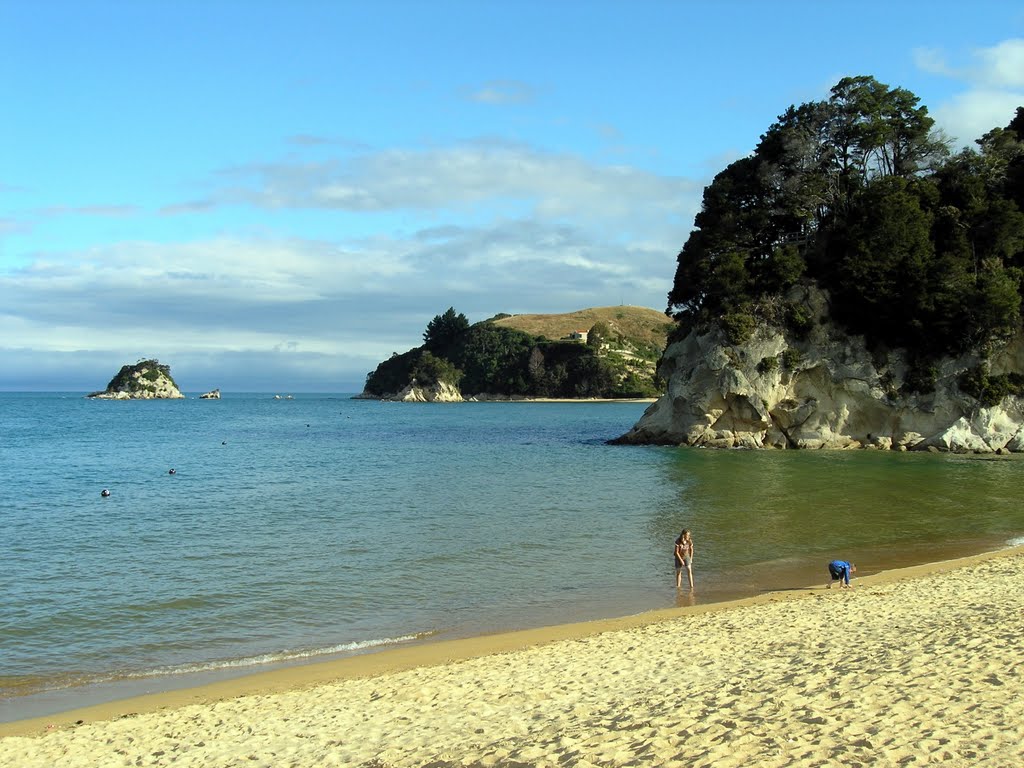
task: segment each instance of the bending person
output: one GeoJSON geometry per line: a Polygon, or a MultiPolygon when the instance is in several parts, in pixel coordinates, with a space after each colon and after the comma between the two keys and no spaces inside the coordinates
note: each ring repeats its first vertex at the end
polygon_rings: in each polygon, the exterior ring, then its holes
{"type": "Polygon", "coordinates": [[[857,572],[856,565],[846,561],[838,560],[833,560],[828,564],[828,568],[831,579],[826,588],[830,589],[835,581],[840,581],[840,588],[850,588],[850,575],[857,572]]]}

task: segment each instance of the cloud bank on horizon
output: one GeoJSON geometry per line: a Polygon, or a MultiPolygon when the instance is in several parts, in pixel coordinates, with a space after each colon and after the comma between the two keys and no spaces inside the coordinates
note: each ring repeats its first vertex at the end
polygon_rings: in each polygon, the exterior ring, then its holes
{"type": "Polygon", "coordinates": [[[914,92],[957,146],[969,146],[988,129],[1007,124],[1024,101],[1024,12],[1001,2],[911,4],[861,3],[857,13],[886,23],[853,24],[838,5],[796,2],[774,9],[738,0],[723,3],[597,2],[588,5],[540,3],[358,4],[42,3],[10,0],[0,8],[5,156],[0,173],[0,390],[88,390],[101,389],[122,364],[150,356],[166,362],[184,391],[357,391],[378,361],[419,344],[427,321],[451,305],[474,321],[500,313],[562,312],[621,303],[664,308],[679,250],[690,230],[705,186],[727,163],[752,151],[760,136],[789,105],[822,98],[843,76],[865,74],[914,92]]]}

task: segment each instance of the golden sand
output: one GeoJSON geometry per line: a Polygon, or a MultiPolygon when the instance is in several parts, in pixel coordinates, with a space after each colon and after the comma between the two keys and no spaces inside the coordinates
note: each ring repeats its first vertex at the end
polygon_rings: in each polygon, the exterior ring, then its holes
{"type": "Polygon", "coordinates": [[[639,616],[434,644],[263,674],[192,690],[153,695],[51,717],[0,726],[0,766],[247,766],[432,766],[715,766],[1008,766],[1024,766],[1024,548],[1017,549],[862,578],[852,590],[800,589],[717,606],[678,609],[639,616]]]}

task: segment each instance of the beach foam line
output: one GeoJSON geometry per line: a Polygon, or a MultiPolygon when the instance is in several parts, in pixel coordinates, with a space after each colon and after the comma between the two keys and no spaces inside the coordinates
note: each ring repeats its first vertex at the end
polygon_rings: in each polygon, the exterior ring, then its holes
{"type": "Polygon", "coordinates": [[[434,633],[424,632],[399,637],[350,642],[327,647],[297,650],[288,650],[248,657],[161,667],[145,671],[131,672],[101,680],[105,682],[120,679],[149,678],[202,673],[244,667],[254,667],[314,659],[321,657],[372,650],[425,639],[434,633]]]}
{"type": "Polygon", "coordinates": [[[122,671],[106,674],[77,674],[42,680],[16,679],[17,685],[0,686],[0,700],[12,701],[22,696],[28,697],[118,683],[130,680],[153,680],[225,671],[309,662],[324,657],[362,653],[427,639],[434,635],[436,631],[426,631],[397,637],[356,641],[325,647],[287,650],[248,657],[223,659],[174,665],[161,666],[138,671],[122,671]]]}

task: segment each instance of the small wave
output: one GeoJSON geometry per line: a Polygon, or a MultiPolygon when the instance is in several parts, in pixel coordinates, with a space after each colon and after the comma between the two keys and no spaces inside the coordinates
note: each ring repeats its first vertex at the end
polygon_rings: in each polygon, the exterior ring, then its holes
{"type": "Polygon", "coordinates": [[[136,614],[160,613],[165,611],[190,610],[216,606],[220,604],[218,600],[204,596],[192,596],[171,599],[159,602],[124,605],[121,610],[127,613],[136,614]]]}
{"type": "Polygon", "coordinates": [[[1024,545],[1024,536],[1020,536],[1009,539],[1006,543],[1008,547],[1013,547],[1020,546],[1024,545]]]}
{"type": "Polygon", "coordinates": [[[356,654],[363,651],[425,639],[438,633],[434,631],[425,631],[398,637],[359,641],[321,648],[285,651],[235,659],[228,659],[160,667],[137,671],[121,671],[111,674],[87,674],[71,673],[50,677],[7,675],[0,676],[0,699],[11,698],[51,691],[56,691],[92,685],[115,684],[120,681],[205,673],[271,664],[283,664],[337,654],[356,654]]]}
{"type": "Polygon", "coordinates": [[[122,674],[123,678],[145,678],[209,672],[218,670],[297,661],[330,655],[363,651],[420,640],[430,636],[434,632],[423,632],[399,637],[358,641],[321,648],[285,651],[235,659],[229,659],[156,668],[151,670],[122,674]]]}

